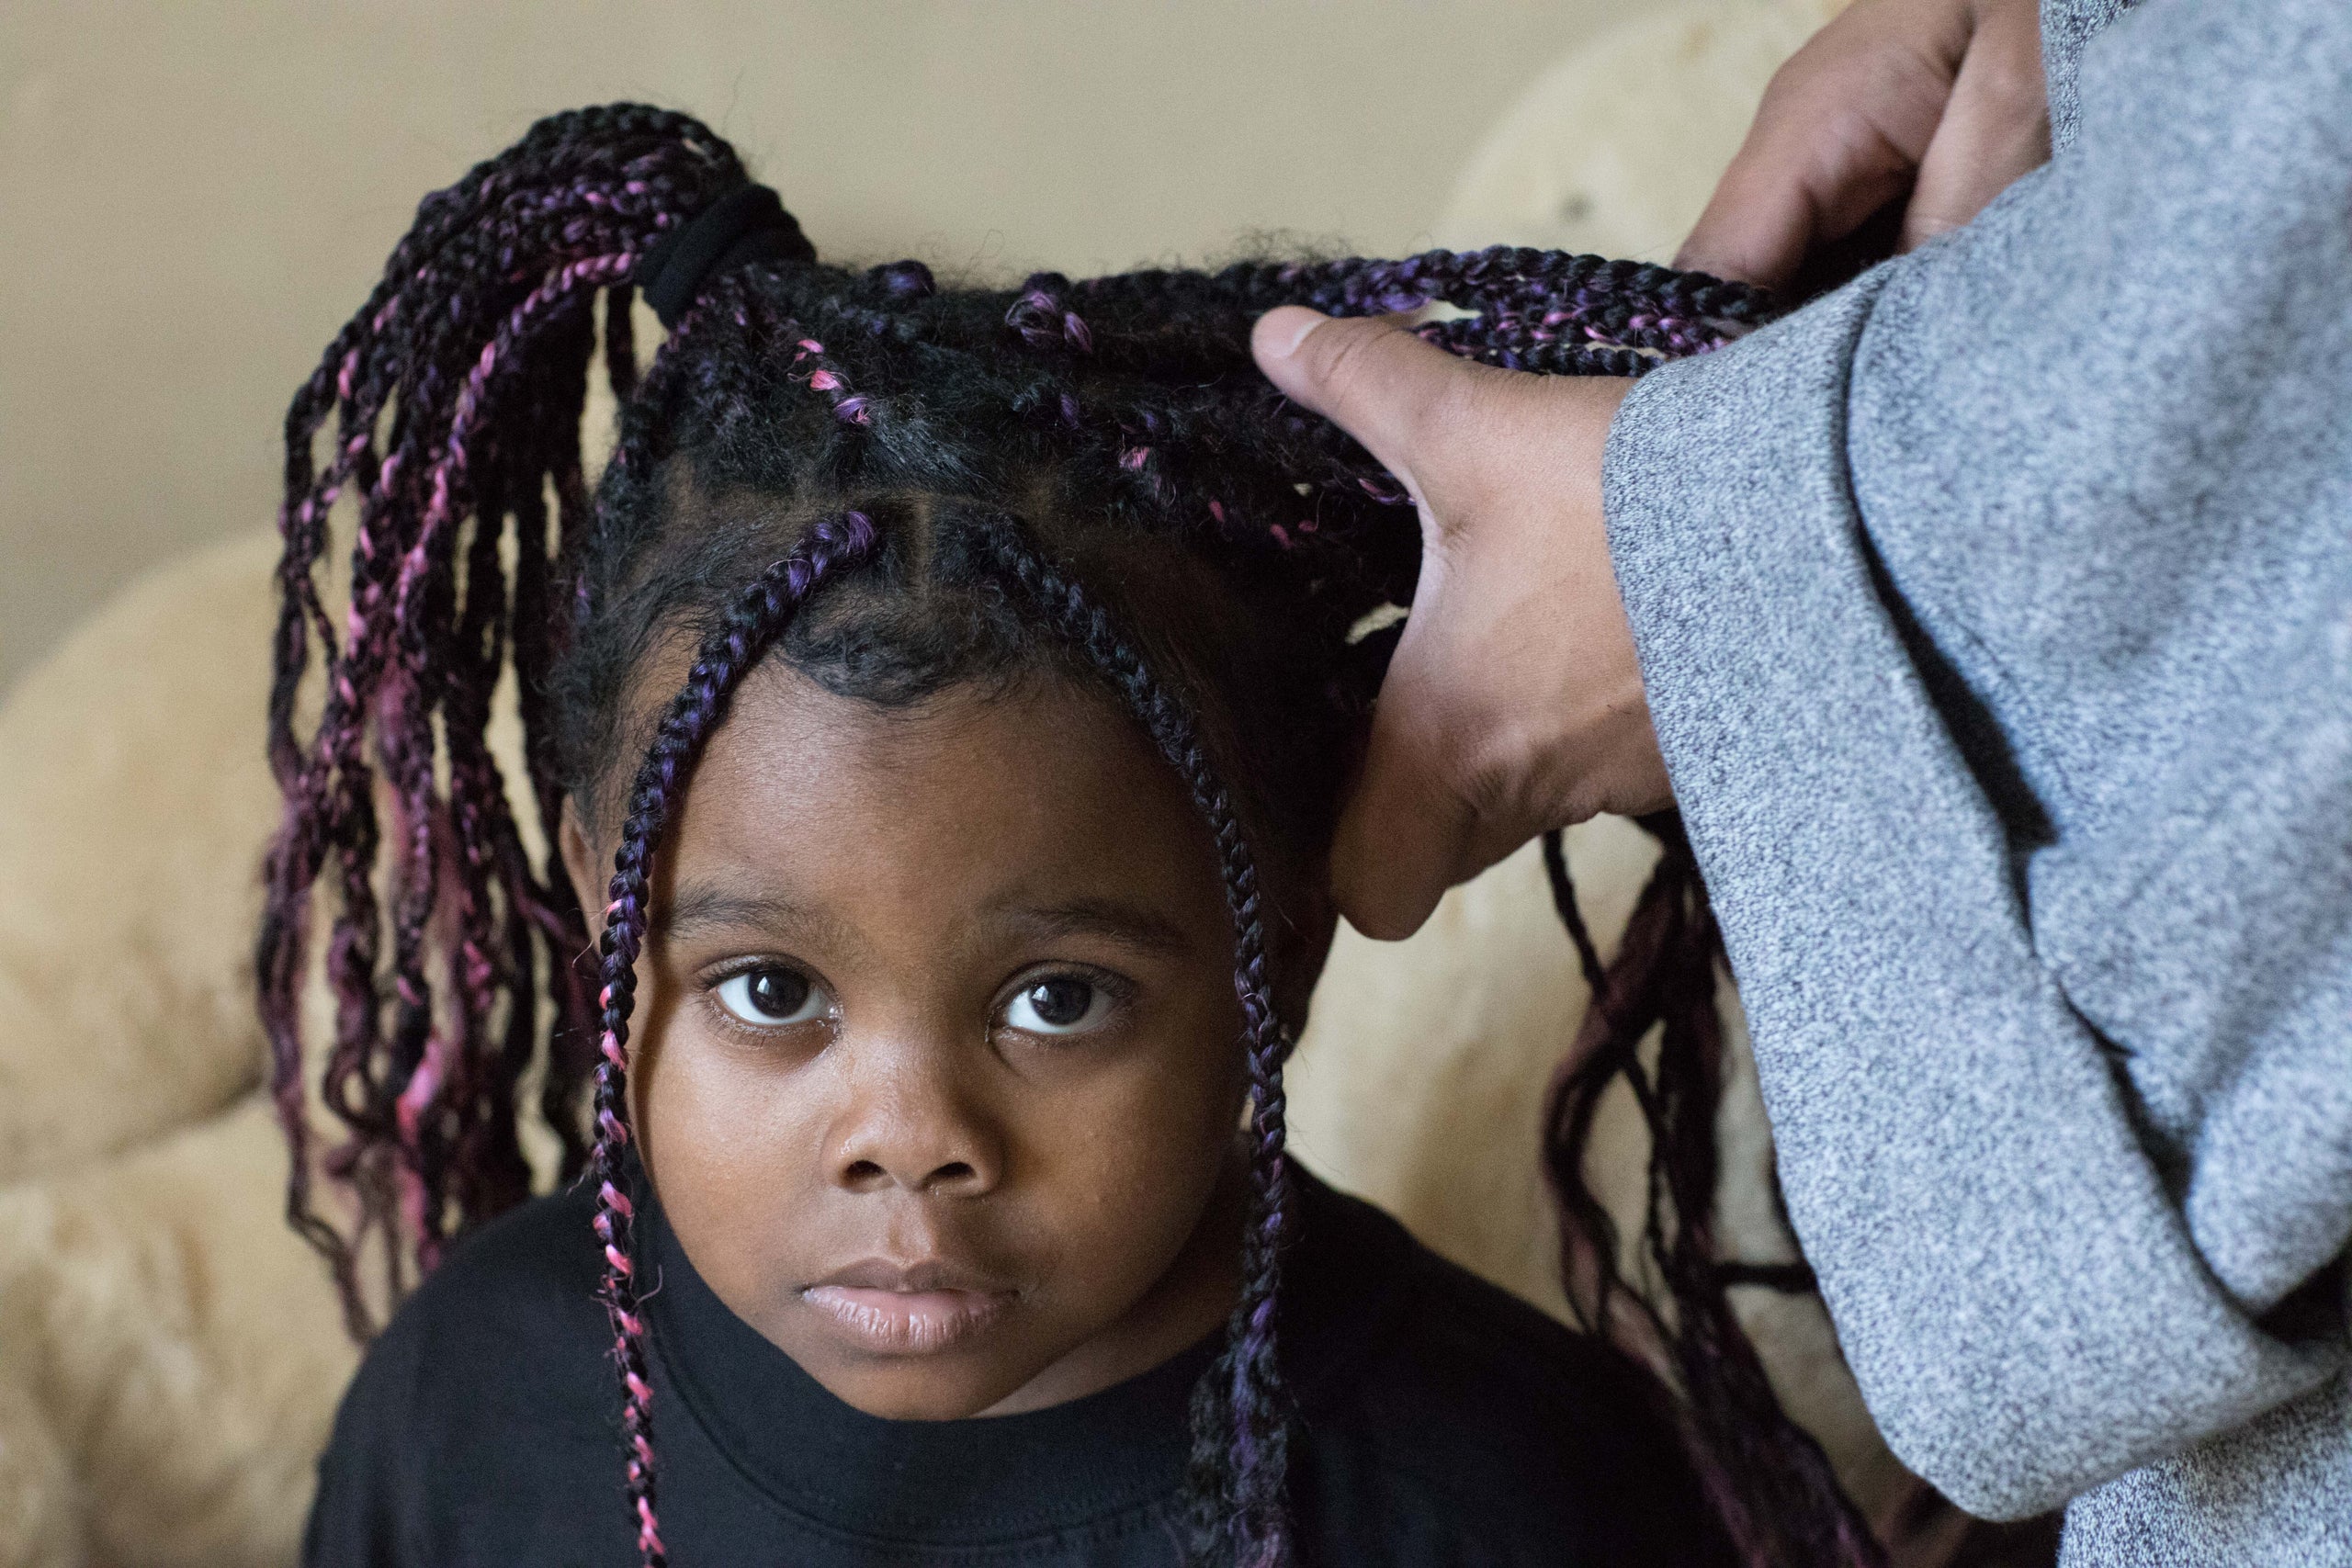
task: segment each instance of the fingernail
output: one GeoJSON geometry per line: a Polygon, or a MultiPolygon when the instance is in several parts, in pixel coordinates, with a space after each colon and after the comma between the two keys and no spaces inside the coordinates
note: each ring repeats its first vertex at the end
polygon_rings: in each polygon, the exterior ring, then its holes
{"type": "Polygon", "coordinates": [[[1292,318],[1270,334],[1269,346],[1280,357],[1289,357],[1294,354],[1306,336],[1328,319],[1306,307],[1282,307],[1294,314],[1292,318]]]}

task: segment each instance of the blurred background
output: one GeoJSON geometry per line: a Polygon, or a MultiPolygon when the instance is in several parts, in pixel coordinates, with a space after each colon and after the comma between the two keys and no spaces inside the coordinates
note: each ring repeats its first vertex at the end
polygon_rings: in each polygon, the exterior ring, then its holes
{"type": "Polygon", "coordinates": [[[278,423],[290,391],[372,282],[417,201],[552,109],[624,97],[684,108],[711,121],[777,187],[823,253],[1000,274],[1048,266],[1078,274],[1216,254],[1269,231],[1359,253],[1398,254],[1428,243],[1453,182],[1488,126],[1546,64],[1611,24],[1660,9],[1649,0],[707,0],[661,5],[513,0],[501,4],[212,3],[192,0],[4,0],[0,27],[0,692],[122,582],[194,545],[268,522],[276,500],[278,423]]]}

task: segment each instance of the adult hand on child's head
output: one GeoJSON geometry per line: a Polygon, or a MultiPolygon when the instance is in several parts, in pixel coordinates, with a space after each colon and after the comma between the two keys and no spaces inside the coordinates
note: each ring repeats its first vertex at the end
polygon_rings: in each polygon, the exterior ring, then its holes
{"type": "Polygon", "coordinates": [[[1895,249],[1905,251],[1966,222],[2011,182],[2046,160],[2051,148],[2037,0],[1859,0],[1783,64],[1770,85],[1746,140],[1678,258],[1676,265],[1776,288],[1788,286],[1811,254],[1849,234],[1909,188],[1895,249]]]}
{"type": "Polygon", "coordinates": [[[1669,796],[1602,527],[1600,463],[1608,429],[1631,381],[1531,375],[1476,365],[1423,342],[1394,320],[1329,320],[1301,307],[1283,307],[1260,320],[1252,342],[1260,367],[1285,394],[1345,427],[1407,486],[1419,508],[1426,548],[1415,600],[1379,699],[1364,761],[1333,846],[1333,884],[1340,910],[1366,934],[1394,940],[1417,930],[1448,886],[1474,875],[1541,832],[1604,812],[1654,810],[1669,796]]]}

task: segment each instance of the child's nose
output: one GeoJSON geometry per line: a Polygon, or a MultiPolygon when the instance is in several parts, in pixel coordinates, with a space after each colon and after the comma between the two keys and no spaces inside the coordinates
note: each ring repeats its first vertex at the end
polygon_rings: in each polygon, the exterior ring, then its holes
{"type": "Polygon", "coordinates": [[[840,1183],[853,1191],[865,1191],[896,1188],[934,1196],[977,1196],[992,1184],[970,1160],[951,1159],[923,1169],[928,1161],[919,1157],[910,1161],[862,1158],[849,1162],[841,1171],[840,1183]]]}
{"type": "Polygon", "coordinates": [[[1001,1178],[1003,1146],[983,1120],[962,1105],[948,1084],[904,1085],[869,1103],[864,1114],[855,1116],[838,1146],[834,1165],[836,1183],[846,1190],[862,1192],[893,1189],[935,1197],[977,1197],[993,1189],[1001,1178]]]}

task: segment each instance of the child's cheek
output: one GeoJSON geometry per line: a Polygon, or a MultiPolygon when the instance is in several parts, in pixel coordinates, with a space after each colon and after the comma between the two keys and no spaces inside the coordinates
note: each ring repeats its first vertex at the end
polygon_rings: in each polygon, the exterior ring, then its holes
{"type": "Polygon", "coordinates": [[[1050,1116],[1025,1127],[1019,1146],[1031,1152],[1036,1190],[1028,1195],[1053,1216],[1061,1286],[1072,1314],[1105,1323],[1117,1318],[1157,1286],[1192,1240],[1232,1151],[1240,1099],[1239,1076],[1220,1071],[1213,1056],[1186,1043],[1088,1085],[1050,1116]]]}

